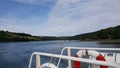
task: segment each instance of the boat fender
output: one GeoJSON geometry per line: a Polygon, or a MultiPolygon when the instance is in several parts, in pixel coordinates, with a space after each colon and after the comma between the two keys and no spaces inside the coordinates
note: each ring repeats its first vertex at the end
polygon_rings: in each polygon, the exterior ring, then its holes
{"type": "Polygon", "coordinates": [[[42,64],[40,68],[59,68],[57,66],[52,63],[46,63],[42,64]]]}
{"type": "MultiPolygon", "coordinates": [[[[95,60],[106,61],[105,58],[102,56],[103,55],[98,52],[93,50],[89,50],[85,49],[86,50],[82,50],[78,51],[76,55],[74,56],[77,57],[81,58],[86,55],[91,56],[95,58],[97,59],[95,60]]],[[[77,61],[74,61],[74,64],[75,68],[82,68],[81,63],[77,61]]],[[[104,66],[100,65],[100,68],[108,68],[108,66],[104,66]]]]}

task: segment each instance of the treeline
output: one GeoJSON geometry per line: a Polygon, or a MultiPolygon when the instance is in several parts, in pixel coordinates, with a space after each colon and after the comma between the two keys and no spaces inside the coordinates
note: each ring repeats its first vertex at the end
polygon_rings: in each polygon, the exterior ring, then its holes
{"type": "Polygon", "coordinates": [[[51,40],[70,40],[71,36],[62,36],[58,37],[52,36],[42,36],[40,37],[42,41],[51,40]]]}
{"type": "Polygon", "coordinates": [[[120,39],[120,24],[119,26],[113,27],[108,28],[104,29],[94,32],[82,34],[73,36],[63,36],[59,37],[51,36],[33,36],[29,34],[23,33],[18,33],[6,31],[1,30],[3,31],[0,31],[0,42],[5,42],[20,41],[39,41],[54,40],[107,40],[105,39],[109,40],[113,40],[120,39]]]}
{"type": "Polygon", "coordinates": [[[4,30],[0,31],[0,42],[6,42],[19,41],[35,41],[42,40],[40,38],[32,36],[33,35],[22,33],[17,33],[6,31],[2,31],[4,30]]]}
{"type": "Polygon", "coordinates": [[[116,39],[120,39],[120,24],[119,26],[113,27],[108,28],[104,29],[94,32],[84,34],[76,35],[70,38],[73,40],[104,40],[102,39],[106,40],[105,39],[111,40],[112,38],[112,40],[116,39]]]}
{"type": "Polygon", "coordinates": [[[1,30],[3,31],[0,31],[0,42],[11,42],[24,41],[42,41],[55,40],[68,40],[69,37],[62,37],[48,36],[33,36],[29,34],[23,33],[18,33],[6,31],[1,30]]]}

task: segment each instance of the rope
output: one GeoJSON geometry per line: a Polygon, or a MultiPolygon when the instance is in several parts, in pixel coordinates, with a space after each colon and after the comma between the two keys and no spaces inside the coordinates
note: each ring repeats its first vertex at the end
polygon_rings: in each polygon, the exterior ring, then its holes
{"type": "Polygon", "coordinates": [[[51,62],[52,64],[52,60],[54,65],[55,64],[56,66],[57,62],[56,64],[56,58],[53,56],[55,55],[53,55],[48,63],[49,63],[48,68],[51,62]]]}
{"type": "Polygon", "coordinates": [[[48,66],[48,68],[50,64],[54,58],[54,55],[53,55],[50,60],[48,66]]]}

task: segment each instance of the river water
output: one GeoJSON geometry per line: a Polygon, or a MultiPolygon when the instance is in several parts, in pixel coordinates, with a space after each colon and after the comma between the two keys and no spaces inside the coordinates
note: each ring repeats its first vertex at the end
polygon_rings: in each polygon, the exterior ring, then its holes
{"type": "MultiPolygon", "coordinates": [[[[120,48],[120,44],[99,44],[96,42],[91,42],[75,41],[35,41],[33,42],[12,42],[4,43],[0,43],[0,68],[28,68],[29,61],[30,57],[31,54],[36,51],[49,53],[60,54],[61,51],[63,47],[69,47],[67,46],[72,47],[92,47],[105,48],[103,47],[108,48],[120,48]]],[[[46,58],[42,58],[46,60],[46,61],[42,60],[42,63],[47,62],[51,61],[50,60],[50,58],[44,57],[46,58]],[[47,61],[48,59],[50,61],[47,61]]],[[[62,60],[62,64],[67,64],[66,61],[67,60],[62,60]]],[[[35,61],[34,59],[32,66],[33,67],[35,67],[35,61]]],[[[64,68],[66,67],[62,67],[60,68],[64,68]]],[[[56,62],[55,58],[54,61],[56,62]]]]}

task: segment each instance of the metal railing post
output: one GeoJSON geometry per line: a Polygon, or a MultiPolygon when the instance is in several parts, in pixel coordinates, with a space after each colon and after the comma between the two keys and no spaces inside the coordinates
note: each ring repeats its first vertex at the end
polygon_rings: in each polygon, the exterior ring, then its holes
{"type": "Polygon", "coordinates": [[[40,61],[40,55],[36,54],[36,68],[40,68],[40,64],[41,66],[40,61]]]}
{"type": "MultiPolygon", "coordinates": [[[[69,57],[71,57],[71,52],[70,48],[67,48],[68,56],[69,57]]],[[[68,68],[71,68],[71,64],[72,66],[71,61],[69,58],[68,63],[68,68]]]]}

